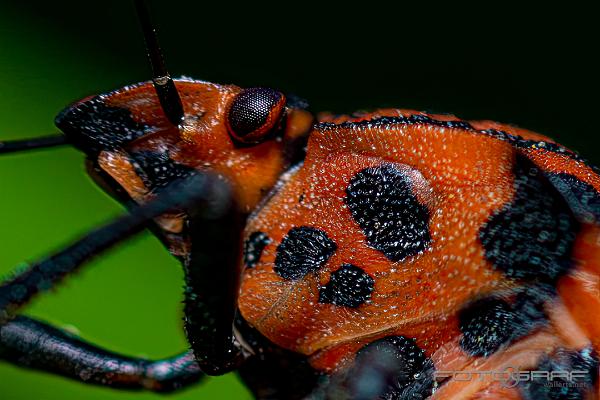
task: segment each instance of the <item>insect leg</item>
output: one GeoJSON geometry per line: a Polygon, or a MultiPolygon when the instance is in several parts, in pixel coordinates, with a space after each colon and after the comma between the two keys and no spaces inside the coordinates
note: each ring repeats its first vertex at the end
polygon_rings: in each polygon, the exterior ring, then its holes
{"type": "Polygon", "coordinates": [[[23,316],[18,316],[0,328],[0,358],[19,366],[45,371],[86,383],[122,389],[143,389],[160,392],[170,392],[200,381],[203,376],[190,351],[170,358],[153,361],[119,355],[90,344],[68,333],[37,320],[23,316]]]}
{"type": "Polygon", "coordinates": [[[390,388],[393,384],[393,380],[397,371],[401,371],[402,367],[399,361],[386,352],[378,352],[370,354],[366,357],[357,358],[353,364],[346,369],[333,374],[326,379],[323,379],[312,394],[306,398],[310,400],[323,400],[346,399],[367,400],[381,398],[390,393],[390,388]]]}
{"type": "Polygon", "coordinates": [[[188,211],[188,225],[191,244],[191,251],[184,263],[186,287],[185,292],[185,327],[187,336],[202,371],[210,375],[220,375],[237,368],[242,360],[241,346],[234,340],[233,323],[237,310],[237,299],[241,269],[242,233],[245,219],[232,201],[227,212],[219,218],[207,217],[201,208],[196,208],[188,211]]]}
{"type": "Polygon", "coordinates": [[[129,214],[119,217],[114,221],[88,234],[68,247],[41,261],[35,263],[0,286],[0,326],[8,322],[13,315],[34,296],[40,292],[51,288],[75,271],[83,264],[95,256],[143,229],[150,220],[174,208],[186,208],[193,204],[203,209],[206,215],[215,215],[223,212],[224,205],[230,201],[229,188],[221,179],[209,174],[197,174],[183,182],[178,182],[167,188],[165,192],[146,204],[132,209],[129,214]]]}
{"type": "Polygon", "coordinates": [[[6,141],[0,141],[0,154],[5,154],[15,152],[44,148],[53,147],[68,144],[66,137],[62,133],[34,138],[18,140],[6,141]]]}
{"type": "Polygon", "coordinates": [[[349,398],[356,400],[366,400],[383,398],[414,399],[424,399],[430,396],[434,385],[433,364],[431,360],[425,358],[416,351],[411,341],[399,336],[390,338],[402,338],[402,340],[386,338],[376,341],[359,351],[352,365],[345,369],[333,374],[329,379],[323,381],[308,399],[313,400],[349,398]]]}

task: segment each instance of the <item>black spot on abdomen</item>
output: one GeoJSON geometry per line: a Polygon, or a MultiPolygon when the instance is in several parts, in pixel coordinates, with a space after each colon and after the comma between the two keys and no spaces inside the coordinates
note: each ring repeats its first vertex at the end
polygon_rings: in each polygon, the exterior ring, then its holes
{"type": "Polygon", "coordinates": [[[130,158],[135,169],[142,179],[145,185],[151,190],[161,189],[167,186],[176,180],[190,176],[195,170],[191,168],[173,161],[166,152],[139,151],[130,153],[130,158]]]}
{"type": "Polygon", "coordinates": [[[373,290],[374,282],[373,278],[362,269],[352,264],[343,264],[340,268],[332,273],[329,282],[324,286],[319,289],[319,303],[329,303],[339,306],[355,308],[361,305],[369,299],[373,290]]]}
{"type": "Polygon", "coordinates": [[[77,104],[62,111],[55,119],[55,123],[66,135],[72,144],[89,155],[95,155],[103,150],[111,150],[124,145],[145,134],[146,127],[134,121],[130,111],[124,108],[108,106],[100,95],[87,101],[77,104]]]}
{"type": "Polygon", "coordinates": [[[504,272],[508,277],[546,282],[552,282],[569,270],[571,263],[571,253],[579,225],[569,206],[561,195],[540,170],[530,160],[518,154],[514,170],[515,178],[514,184],[515,192],[513,200],[502,209],[494,214],[480,230],[479,237],[485,249],[485,256],[495,268],[504,272]]]}
{"type": "Polygon", "coordinates": [[[264,249],[271,241],[267,234],[260,231],[256,231],[251,234],[244,244],[244,263],[246,267],[251,268],[255,267],[259,261],[261,256],[264,249]]]}
{"type": "Polygon", "coordinates": [[[365,235],[369,245],[380,251],[390,260],[396,262],[423,251],[427,248],[431,241],[429,229],[429,212],[426,206],[420,203],[411,191],[410,178],[391,164],[385,164],[381,166],[363,169],[352,178],[346,190],[346,203],[354,219],[358,224],[365,235]]]}
{"type": "Polygon", "coordinates": [[[554,372],[552,380],[547,379],[538,372],[532,380],[520,383],[519,388],[525,400],[585,400],[594,391],[598,375],[598,367],[599,363],[597,354],[590,347],[577,351],[560,349],[550,356],[545,356],[534,370],[539,371],[554,372]],[[568,377],[556,374],[562,372],[572,374],[568,377]]]}
{"type": "Polygon", "coordinates": [[[327,235],[324,231],[312,227],[304,226],[292,228],[277,247],[274,270],[278,275],[285,279],[292,280],[300,279],[309,273],[318,270],[331,256],[338,247],[327,235]]]}
{"type": "Polygon", "coordinates": [[[368,344],[357,353],[354,365],[348,373],[348,380],[353,394],[352,398],[369,399],[424,399],[431,395],[433,384],[434,367],[431,359],[427,358],[424,351],[416,344],[415,340],[401,336],[388,336],[368,344]]]}

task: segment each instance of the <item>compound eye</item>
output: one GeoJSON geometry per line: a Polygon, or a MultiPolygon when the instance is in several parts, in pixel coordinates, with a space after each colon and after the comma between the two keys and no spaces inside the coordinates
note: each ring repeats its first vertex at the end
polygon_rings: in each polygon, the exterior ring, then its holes
{"type": "Polygon", "coordinates": [[[244,90],[235,97],[228,111],[227,120],[228,127],[230,134],[236,141],[247,144],[255,144],[263,141],[280,128],[285,109],[286,100],[284,95],[278,91],[266,88],[249,88],[244,90]]]}

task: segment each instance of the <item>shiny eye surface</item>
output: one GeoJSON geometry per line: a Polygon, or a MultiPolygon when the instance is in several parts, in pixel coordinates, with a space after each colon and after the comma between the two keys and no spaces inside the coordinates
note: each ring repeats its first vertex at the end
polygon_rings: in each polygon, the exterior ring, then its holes
{"type": "Polygon", "coordinates": [[[236,141],[247,144],[256,144],[268,138],[270,134],[274,132],[279,128],[285,109],[286,100],[284,95],[276,90],[265,88],[248,88],[239,93],[232,102],[227,115],[227,123],[230,134],[236,141]]]}

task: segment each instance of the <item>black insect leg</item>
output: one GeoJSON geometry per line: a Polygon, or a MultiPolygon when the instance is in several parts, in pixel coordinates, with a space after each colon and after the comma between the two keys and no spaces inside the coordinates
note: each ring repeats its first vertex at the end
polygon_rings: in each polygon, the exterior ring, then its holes
{"type": "Polygon", "coordinates": [[[202,208],[195,208],[188,211],[188,225],[191,247],[191,251],[184,261],[186,286],[185,293],[185,327],[187,336],[202,371],[210,375],[220,375],[237,368],[243,359],[240,344],[234,339],[233,324],[237,308],[237,298],[241,273],[241,262],[242,236],[244,217],[239,211],[235,203],[231,200],[226,211],[218,218],[206,214],[202,208]]]}
{"type": "Polygon", "coordinates": [[[362,400],[383,399],[392,398],[394,380],[397,372],[402,370],[402,366],[401,362],[387,352],[373,352],[363,357],[357,357],[353,365],[328,377],[324,377],[314,392],[306,398],[309,400],[328,400],[343,399],[362,400]]]}
{"type": "Polygon", "coordinates": [[[205,214],[214,216],[227,211],[222,208],[230,202],[229,187],[220,179],[210,174],[199,174],[183,182],[175,183],[155,199],[144,205],[132,209],[129,214],[118,218],[114,221],[90,233],[65,249],[39,262],[35,263],[0,286],[0,326],[8,322],[20,308],[39,292],[52,288],[70,274],[76,271],[81,265],[95,256],[143,229],[150,220],[170,210],[175,209],[189,208],[192,204],[199,209],[203,209],[205,214]]]}
{"type": "Polygon", "coordinates": [[[199,174],[182,183],[169,186],[154,200],[142,206],[132,209],[130,213],[89,234],[65,249],[48,258],[36,263],[0,286],[0,326],[9,322],[20,308],[39,292],[53,287],[91,258],[144,228],[147,222],[169,210],[185,210],[188,214],[186,232],[189,237],[191,250],[184,260],[186,280],[185,303],[185,326],[189,341],[202,370],[208,374],[219,375],[236,368],[241,360],[242,352],[234,337],[233,329],[240,275],[240,254],[242,246],[241,240],[244,218],[239,212],[231,194],[230,186],[225,180],[209,174],[199,174]]]}
{"type": "Polygon", "coordinates": [[[247,359],[240,367],[237,372],[247,388],[251,391],[255,398],[263,400],[297,400],[306,399],[307,394],[311,394],[319,381],[324,375],[310,366],[307,356],[277,346],[250,325],[239,315],[236,319],[236,333],[239,333],[253,350],[255,355],[247,359]]]}
{"type": "Polygon", "coordinates": [[[16,365],[48,372],[86,383],[122,389],[142,389],[160,392],[170,392],[200,381],[203,375],[191,352],[184,353],[171,358],[155,361],[122,356],[94,346],[70,334],[39,321],[23,316],[19,316],[0,328],[0,357],[16,365]]]}
{"type": "Polygon", "coordinates": [[[322,382],[320,386],[308,399],[314,400],[321,399],[345,399],[360,400],[383,399],[424,399],[430,396],[435,385],[433,363],[416,344],[414,340],[401,336],[389,336],[370,343],[358,351],[353,364],[349,367],[334,374],[322,382]]]}
{"type": "Polygon", "coordinates": [[[44,148],[53,147],[68,144],[65,136],[61,134],[56,134],[36,138],[10,141],[0,141],[0,154],[4,154],[9,153],[44,148]]]}

